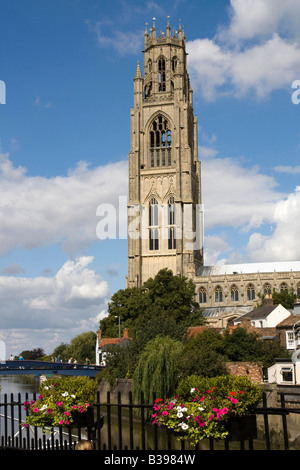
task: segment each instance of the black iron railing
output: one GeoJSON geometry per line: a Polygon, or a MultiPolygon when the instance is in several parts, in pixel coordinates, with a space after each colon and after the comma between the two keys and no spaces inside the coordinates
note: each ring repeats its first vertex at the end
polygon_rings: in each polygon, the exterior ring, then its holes
{"type": "Polygon", "coordinates": [[[255,410],[258,426],[258,437],[254,440],[238,442],[207,440],[195,447],[191,446],[185,441],[179,441],[164,429],[151,424],[152,405],[145,404],[142,395],[138,404],[133,402],[131,392],[125,396],[118,393],[115,400],[109,391],[105,396],[97,392],[94,407],[94,424],[88,428],[65,429],[59,428],[55,429],[50,433],[43,433],[39,427],[22,427],[26,414],[24,407],[24,401],[35,400],[37,396],[4,394],[0,402],[0,448],[5,449],[19,449],[72,450],[80,440],[85,439],[92,441],[95,450],[151,450],[156,451],[189,450],[281,450],[300,449],[300,407],[287,405],[284,393],[279,394],[280,399],[278,407],[268,407],[266,393],[264,393],[262,406],[255,410]],[[292,415],[294,420],[289,430],[289,420],[292,415]]]}

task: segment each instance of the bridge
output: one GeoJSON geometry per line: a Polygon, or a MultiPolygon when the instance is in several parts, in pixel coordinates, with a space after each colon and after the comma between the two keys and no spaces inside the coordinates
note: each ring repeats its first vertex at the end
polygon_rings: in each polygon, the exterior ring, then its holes
{"type": "Polygon", "coordinates": [[[0,376],[25,375],[55,375],[88,376],[93,378],[104,368],[103,366],[80,364],[72,364],[61,362],[48,362],[33,360],[9,360],[9,361],[0,361],[0,376]]]}

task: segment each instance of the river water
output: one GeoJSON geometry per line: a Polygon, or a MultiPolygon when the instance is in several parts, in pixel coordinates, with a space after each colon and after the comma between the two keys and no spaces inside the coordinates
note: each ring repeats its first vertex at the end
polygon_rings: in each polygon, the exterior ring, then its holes
{"type": "Polygon", "coordinates": [[[35,376],[31,375],[27,375],[21,376],[15,375],[17,376],[0,376],[0,394],[2,398],[5,393],[9,397],[12,392],[15,396],[15,400],[17,398],[17,394],[21,392],[22,399],[27,392],[30,395],[38,391],[39,387],[39,378],[35,376]]]}

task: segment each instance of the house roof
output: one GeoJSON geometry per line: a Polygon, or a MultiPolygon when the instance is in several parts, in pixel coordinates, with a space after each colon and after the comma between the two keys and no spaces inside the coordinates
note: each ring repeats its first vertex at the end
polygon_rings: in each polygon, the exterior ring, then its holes
{"type": "Polygon", "coordinates": [[[300,322],[300,315],[295,315],[291,314],[290,316],[280,322],[276,327],[277,328],[282,328],[289,327],[293,326],[296,322],[300,322]]]}
{"type": "Polygon", "coordinates": [[[245,314],[237,318],[239,319],[236,320],[249,319],[256,319],[267,318],[270,313],[275,310],[278,306],[279,305],[268,305],[258,308],[256,308],[245,314]]]}
{"type": "Polygon", "coordinates": [[[128,337],[128,331],[129,330],[125,329],[123,331],[123,336],[119,338],[102,338],[101,332],[99,329],[97,332],[97,344],[98,348],[102,347],[103,348],[108,345],[115,344],[125,345],[129,341],[131,341],[131,338],[128,337]]]}

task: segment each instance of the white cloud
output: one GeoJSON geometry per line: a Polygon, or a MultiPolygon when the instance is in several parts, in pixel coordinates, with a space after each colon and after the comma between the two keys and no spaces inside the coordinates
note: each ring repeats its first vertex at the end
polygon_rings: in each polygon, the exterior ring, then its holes
{"type": "Polygon", "coordinates": [[[214,158],[205,160],[202,164],[202,180],[205,228],[210,229],[218,227],[235,227],[239,229],[244,228],[248,229],[261,226],[263,222],[271,222],[271,216],[276,203],[284,196],[276,191],[276,181],[270,176],[260,173],[259,169],[256,165],[251,168],[243,167],[240,161],[228,158],[226,159],[214,158]]]}
{"type": "Polygon", "coordinates": [[[288,165],[280,165],[275,167],[274,166],[274,170],[279,173],[285,173],[294,175],[300,173],[300,165],[294,166],[295,167],[288,165]]]}
{"type": "Polygon", "coordinates": [[[96,21],[86,20],[85,22],[88,26],[91,31],[95,34],[98,46],[102,48],[113,48],[122,56],[130,54],[137,54],[142,47],[143,43],[143,31],[135,32],[129,31],[125,32],[123,31],[119,31],[114,28],[106,33],[104,32],[105,28],[104,27],[107,21],[96,21]]]}
{"type": "Polygon", "coordinates": [[[89,266],[94,258],[85,256],[74,260],[68,260],[53,277],[40,277],[32,278],[4,276],[0,276],[1,316],[1,332],[9,348],[16,347],[14,340],[15,335],[21,335],[23,339],[18,345],[19,349],[16,354],[25,349],[30,349],[42,346],[50,352],[57,346],[57,337],[63,338],[58,342],[69,341],[78,334],[90,330],[95,331],[99,325],[99,314],[105,309],[109,295],[108,284],[89,266]],[[42,337],[48,338],[45,343],[38,343],[42,337]],[[35,332],[39,330],[39,336],[35,332]],[[49,334],[52,330],[53,335],[49,334]]]}
{"type": "Polygon", "coordinates": [[[58,242],[63,243],[64,248],[68,254],[73,255],[81,248],[96,240],[96,227],[98,220],[96,216],[96,210],[99,204],[109,203],[118,208],[118,196],[127,196],[127,162],[120,162],[90,169],[86,163],[82,162],[66,176],[59,176],[51,178],[27,176],[25,168],[19,167],[15,168],[10,160],[8,154],[0,154],[0,217],[1,221],[0,244],[0,254],[5,254],[16,247],[31,248],[50,245],[58,242]]]}
{"type": "Polygon", "coordinates": [[[282,89],[290,89],[292,81],[300,76],[300,36],[296,18],[299,18],[300,10],[300,3],[296,0],[287,0],[283,2],[279,0],[231,0],[230,22],[228,27],[222,27],[214,38],[197,39],[187,43],[188,57],[190,72],[194,89],[200,91],[204,99],[211,101],[222,95],[228,95],[238,97],[251,93],[260,98],[266,97],[275,90],[282,89]]]}
{"type": "Polygon", "coordinates": [[[296,260],[300,260],[300,247],[299,243],[300,223],[299,217],[300,209],[300,187],[297,187],[294,193],[290,194],[287,198],[278,201],[273,210],[272,216],[275,227],[271,235],[266,236],[258,232],[253,233],[250,237],[248,245],[248,251],[252,260],[271,261],[296,260]]]}
{"type": "Polygon", "coordinates": [[[274,32],[280,32],[285,34],[294,35],[298,33],[298,20],[300,12],[300,5],[298,0],[230,0],[231,7],[230,12],[231,21],[227,29],[222,28],[219,37],[225,41],[229,40],[234,41],[249,39],[265,36],[274,32]]]}

